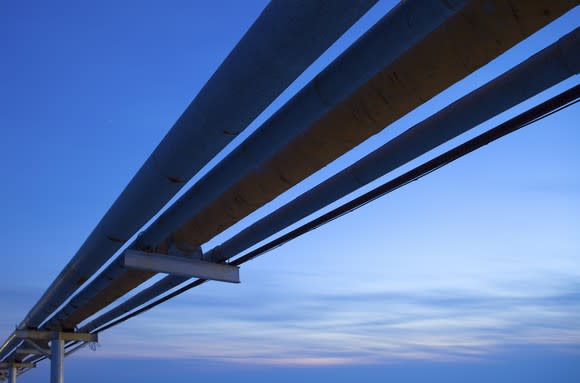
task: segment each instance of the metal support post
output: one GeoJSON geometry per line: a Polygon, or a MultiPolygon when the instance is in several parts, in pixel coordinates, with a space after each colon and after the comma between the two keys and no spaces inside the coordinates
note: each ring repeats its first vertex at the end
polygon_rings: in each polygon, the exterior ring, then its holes
{"type": "Polygon", "coordinates": [[[9,383],[16,383],[17,369],[15,365],[13,365],[8,368],[9,373],[9,383]]]}
{"type": "MultiPolygon", "coordinates": [[[[20,353],[24,352],[30,355],[43,355],[51,359],[51,383],[64,383],[64,364],[65,352],[64,347],[65,341],[73,341],[79,343],[98,342],[98,335],[95,333],[69,332],[29,330],[16,330],[13,335],[14,338],[23,340],[26,344],[33,347],[20,349],[20,353]],[[50,351],[47,347],[50,342],[50,351]]],[[[6,363],[0,363],[0,369],[10,369],[10,367],[19,368],[31,368],[36,367],[34,363],[23,362],[10,364],[6,363]]]]}
{"type": "Polygon", "coordinates": [[[0,362],[0,382],[7,378],[8,378],[10,383],[15,383],[17,374],[19,369],[28,369],[36,367],[35,363],[27,362],[23,362],[12,361],[8,362],[0,362]]]}
{"type": "Polygon", "coordinates": [[[51,351],[51,357],[50,355],[51,363],[51,383],[64,383],[64,340],[59,337],[56,337],[50,341],[51,351]]]}

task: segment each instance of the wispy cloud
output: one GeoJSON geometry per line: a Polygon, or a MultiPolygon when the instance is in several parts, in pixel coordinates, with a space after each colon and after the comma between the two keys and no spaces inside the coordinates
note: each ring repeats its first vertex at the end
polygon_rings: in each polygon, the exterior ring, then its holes
{"type": "Polygon", "coordinates": [[[130,329],[116,329],[110,334],[106,334],[106,345],[98,354],[108,357],[113,356],[187,358],[196,358],[226,361],[232,363],[278,365],[319,365],[387,363],[405,359],[432,360],[483,359],[492,352],[514,345],[545,345],[554,347],[580,344],[580,319],[575,313],[580,312],[580,287],[572,284],[556,295],[500,296],[461,294],[456,291],[440,291],[429,294],[406,294],[387,292],[344,295],[313,294],[290,297],[284,295],[283,302],[276,298],[239,302],[233,297],[222,296],[216,299],[212,294],[202,293],[161,308],[131,324],[130,329]]]}

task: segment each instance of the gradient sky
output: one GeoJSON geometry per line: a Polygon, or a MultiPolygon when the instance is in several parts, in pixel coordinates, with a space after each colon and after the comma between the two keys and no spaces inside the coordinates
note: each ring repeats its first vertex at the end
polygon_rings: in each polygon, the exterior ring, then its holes
{"type": "MultiPolygon", "coordinates": [[[[90,382],[161,381],[189,382],[196,378],[211,382],[241,381],[266,382],[322,381],[471,382],[580,382],[580,154],[579,106],[575,106],[488,146],[432,174],[292,242],[242,267],[240,285],[208,283],[101,335],[101,345],[95,352],[85,349],[66,360],[67,380],[90,382]]],[[[6,338],[70,258],[132,176],[266,4],[266,0],[49,2],[20,0],[0,4],[0,178],[0,238],[2,242],[0,292],[0,337],[6,338]]],[[[356,160],[372,149],[536,52],[579,25],[580,8],[571,12],[403,118],[212,241],[209,247],[356,160]]],[[[316,62],[249,127],[249,133],[392,7],[394,1],[381,1],[316,62]]],[[[578,83],[575,77],[518,106],[362,190],[366,190],[472,136],[578,83]]],[[[21,377],[20,382],[45,382],[48,378],[48,363],[21,377]]]]}

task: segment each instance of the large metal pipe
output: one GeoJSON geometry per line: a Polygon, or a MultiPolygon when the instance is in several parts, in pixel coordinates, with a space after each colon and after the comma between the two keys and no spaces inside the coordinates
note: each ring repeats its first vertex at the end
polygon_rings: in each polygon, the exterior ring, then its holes
{"type": "Polygon", "coordinates": [[[0,348],[0,362],[4,362],[7,356],[9,356],[21,342],[22,341],[18,338],[17,338],[15,333],[13,332],[6,340],[0,348]]]}
{"type": "Polygon", "coordinates": [[[121,246],[172,198],[183,185],[240,132],[325,50],[374,4],[377,0],[296,0],[292,1],[272,0],[181,116],[104,216],[77,252],[30,311],[19,327],[36,327],[52,313],[98,270],[121,246]]]}
{"type": "Polygon", "coordinates": [[[406,131],[352,165],[245,229],[204,256],[207,261],[222,262],[238,254],[246,249],[375,180],[380,177],[465,132],[483,122],[552,86],[580,72],[580,29],[577,29],[555,43],[501,76],[467,95],[429,118],[406,131]]]}
{"type": "MultiPolygon", "coordinates": [[[[203,244],[244,217],[348,151],[392,122],[507,49],[576,4],[572,1],[535,0],[481,0],[471,2],[447,23],[438,28],[399,58],[382,68],[373,67],[379,72],[361,87],[352,87],[352,80],[365,60],[378,62],[381,49],[396,44],[390,40],[402,38],[403,32],[385,39],[388,31],[383,31],[376,43],[367,45],[372,54],[361,54],[356,66],[343,62],[336,72],[349,74],[347,76],[331,75],[332,67],[312,82],[301,95],[301,101],[292,101],[260,131],[247,140],[247,144],[234,152],[160,218],[142,238],[142,245],[152,246],[171,233],[172,227],[181,226],[171,234],[173,242],[186,248],[203,244]]],[[[424,22],[419,14],[411,14],[412,26],[419,25],[424,22]]],[[[435,10],[423,8],[423,12],[434,14],[435,10]]]]}
{"type": "MultiPolygon", "coordinates": [[[[580,31],[577,29],[496,79],[474,91],[427,119],[409,129],[359,161],[248,227],[222,244],[207,252],[204,256],[206,260],[216,262],[225,261],[292,224],[404,164],[517,104],[558,83],[580,72],[580,31]],[[536,81],[528,81],[533,77],[536,81]]],[[[88,323],[81,331],[90,332],[127,313],[184,282],[187,278],[167,276],[150,287],[88,323]]]]}
{"type": "MultiPolygon", "coordinates": [[[[411,47],[433,32],[465,5],[466,0],[447,1],[413,0],[399,4],[304,88],[230,155],[207,174],[155,222],[141,234],[137,241],[136,247],[143,249],[157,248],[174,229],[201,210],[247,175],[254,168],[271,157],[289,141],[303,133],[318,119],[337,105],[379,72],[392,64],[411,47]]],[[[120,257],[94,281],[80,292],[46,324],[48,328],[72,328],[86,318],[151,277],[151,273],[123,270],[120,257]]],[[[193,244],[188,238],[176,245],[186,244],[182,250],[195,248],[204,241],[193,244]]],[[[273,198],[280,188],[274,186],[269,197],[273,198]]],[[[216,222],[207,222],[215,234],[216,222]]],[[[473,9],[474,17],[480,17],[478,9],[473,9]]],[[[445,86],[451,84],[445,79],[441,79],[445,86]]],[[[291,186],[284,182],[285,187],[291,186]]],[[[222,214],[216,218],[222,219],[222,214]]]]}
{"type": "Polygon", "coordinates": [[[81,332],[91,332],[142,305],[154,298],[161,295],[189,279],[188,277],[174,276],[169,275],[165,277],[151,286],[136,294],[122,303],[84,325],[78,330],[81,332]]]}
{"type": "MultiPolygon", "coordinates": [[[[139,248],[155,248],[174,232],[173,239],[177,246],[184,246],[183,250],[201,245],[242,217],[237,215],[237,209],[243,205],[252,207],[243,212],[253,211],[295,184],[293,177],[289,179],[278,169],[275,181],[261,178],[264,168],[274,158],[296,141],[309,136],[318,121],[338,107],[362,86],[382,71],[391,69],[392,64],[416,44],[450,20],[469,1],[415,0],[401,3],[391,11],[305,87],[270,119],[188,191],[136,240],[139,248]],[[218,200],[221,206],[218,214],[207,219],[205,211],[216,205],[218,200]],[[231,194],[241,183],[250,184],[251,192],[231,194]],[[204,227],[198,227],[200,214],[204,216],[204,227]],[[224,200],[225,194],[229,197],[244,197],[224,200]]],[[[294,150],[282,166],[304,178],[320,168],[318,156],[322,156],[331,161],[369,136],[361,132],[353,134],[352,141],[341,150],[324,153],[305,153],[294,150]],[[307,161],[310,167],[300,166],[307,161]]],[[[321,138],[327,145],[340,144],[335,134],[344,127],[336,126],[321,138]]],[[[309,144],[316,146],[318,152],[322,143],[309,140],[309,144]]],[[[387,124],[379,126],[378,132],[387,124]]]]}

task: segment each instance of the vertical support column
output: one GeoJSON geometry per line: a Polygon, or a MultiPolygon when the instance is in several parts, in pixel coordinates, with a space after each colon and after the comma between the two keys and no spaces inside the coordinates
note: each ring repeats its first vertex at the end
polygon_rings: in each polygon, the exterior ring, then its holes
{"type": "Polygon", "coordinates": [[[9,383],[16,383],[16,380],[17,370],[16,366],[13,365],[8,368],[9,374],[9,383]]]}
{"type": "Polygon", "coordinates": [[[51,349],[51,378],[50,383],[64,383],[64,340],[59,337],[60,336],[56,336],[50,341],[51,349]]]}

